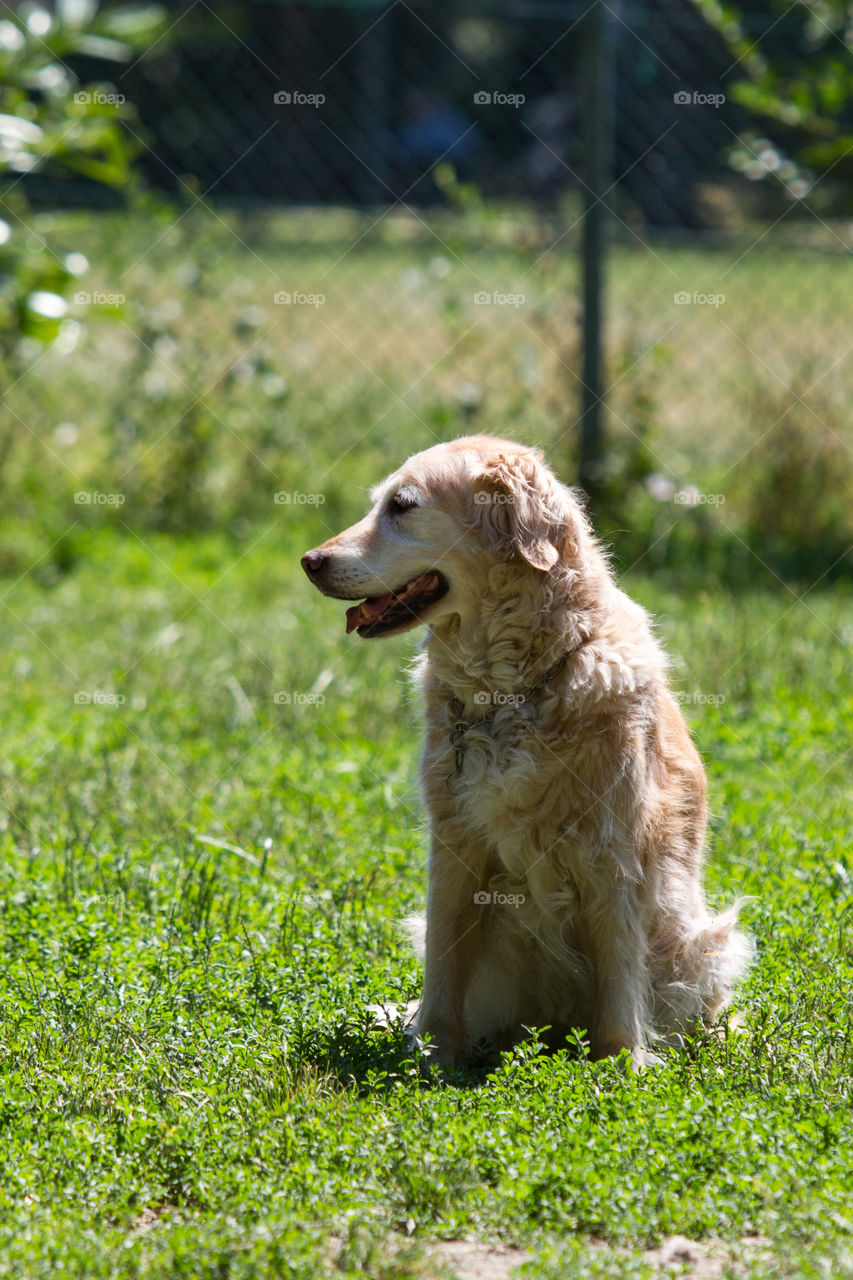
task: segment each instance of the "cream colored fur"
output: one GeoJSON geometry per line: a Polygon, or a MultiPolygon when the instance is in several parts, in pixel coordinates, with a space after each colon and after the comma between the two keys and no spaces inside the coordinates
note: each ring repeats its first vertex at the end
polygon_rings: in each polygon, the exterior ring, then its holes
{"type": "Polygon", "coordinates": [[[626,1050],[641,1064],[658,1036],[690,1031],[718,1016],[750,954],[749,942],[735,927],[736,907],[716,916],[709,911],[700,881],[706,822],[705,772],[667,683],[666,661],[644,610],[619,590],[576,495],[557,482],[538,451],[478,435],[416,454],[377,489],[371,513],[361,522],[319,548],[326,560],[314,580],[325,593],[349,599],[380,595],[431,569],[445,575],[450,591],[424,615],[430,630],[416,671],[426,704],[426,738],[421,775],[432,828],[425,938],[425,982],[416,1030],[435,1044],[440,1061],[453,1061],[481,1041],[504,1047],[531,1026],[547,1027],[558,1044],[572,1027],[588,1031],[594,1057],[626,1050]],[[418,503],[401,515],[387,515],[388,499],[402,491],[418,503]]]}

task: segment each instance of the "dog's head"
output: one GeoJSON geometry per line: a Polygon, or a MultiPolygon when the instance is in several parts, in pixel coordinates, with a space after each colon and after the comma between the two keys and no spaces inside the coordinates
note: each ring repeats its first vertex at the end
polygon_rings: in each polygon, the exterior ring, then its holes
{"type": "Polygon", "coordinates": [[[311,581],[327,596],[363,602],[347,611],[347,629],[367,638],[400,633],[422,622],[434,623],[451,613],[463,616],[487,594],[490,573],[496,562],[517,566],[519,573],[546,574],[573,563],[586,525],[583,511],[571,491],[557,482],[537,450],[487,436],[472,436],[437,446],[412,457],[373,491],[373,508],[362,521],[304,555],[301,562],[311,581]]]}

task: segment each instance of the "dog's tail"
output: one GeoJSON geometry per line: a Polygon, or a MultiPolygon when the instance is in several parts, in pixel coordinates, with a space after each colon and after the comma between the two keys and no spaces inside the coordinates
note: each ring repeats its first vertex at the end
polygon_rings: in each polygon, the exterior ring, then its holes
{"type": "Polygon", "coordinates": [[[754,958],[755,950],[751,939],[736,927],[741,906],[746,899],[741,899],[725,911],[713,917],[705,916],[687,936],[682,936],[665,955],[657,954],[652,963],[652,977],[655,1000],[655,1023],[659,1030],[667,1032],[691,1032],[702,1024],[712,1024],[730,1002],[736,984],[754,958]]]}

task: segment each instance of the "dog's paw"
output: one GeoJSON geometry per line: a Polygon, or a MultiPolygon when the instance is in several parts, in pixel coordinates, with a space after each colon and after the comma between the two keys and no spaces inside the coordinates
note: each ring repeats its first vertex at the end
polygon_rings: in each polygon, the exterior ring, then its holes
{"type": "Polygon", "coordinates": [[[594,1047],[593,1060],[601,1060],[609,1058],[619,1059],[624,1062],[631,1071],[636,1073],[650,1067],[663,1065],[663,1059],[643,1045],[625,1043],[622,1039],[616,1038],[598,1040],[594,1047]]]}
{"type": "Polygon", "coordinates": [[[405,1035],[411,1036],[413,1032],[413,1023],[417,1013],[418,1005],[416,1001],[411,1001],[401,1005],[389,1001],[385,1003],[371,1003],[366,1006],[367,1010],[373,1017],[373,1027],[383,1029],[389,1029],[401,1024],[405,1035]]]}
{"type": "Polygon", "coordinates": [[[638,1074],[651,1068],[664,1066],[664,1059],[644,1046],[633,1046],[635,1047],[621,1049],[617,1054],[611,1055],[622,1067],[625,1071],[631,1074],[638,1074]]]}
{"type": "Polygon", "coordinates": [[[407,1034],[423,1055],[432,1064],[440,1066],[452,1066],[458,1062],[461,1054],[463,1036],[457,1029],[434,1024],[427,1024],[418,1017],[407,1030],[407,1034]]]}
{"type": "Polygon", "coordinates": [[[664,1059],[647,1048],[640,1046],[635,1046],[630,1053],[631,1070],[636,1073],[652,1067],[658,1067],[664,1065],[664,1059]]]}
{"type": "Polygon", "coordinates": [[[419,1041],[423,1053],[428,1057],[431,1064],[441,1067],[448,1067],[456,1065],[460,1059],[461,1049],[456,1041],[437,1037],[430,1035],[419,1041]]]}

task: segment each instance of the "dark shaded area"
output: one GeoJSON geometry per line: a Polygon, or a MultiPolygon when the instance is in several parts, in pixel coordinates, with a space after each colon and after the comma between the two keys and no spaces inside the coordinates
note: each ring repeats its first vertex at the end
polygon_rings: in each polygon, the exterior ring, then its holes
{"type": "MultiPolygon", "coordinates": [[[[440,1067],[413,1050],[410,1040],[400,1027],[378,1028],[368,1014],[362,1024],[348,1021],[326,1028],[300,1028],[293,1037],[299,1055],[325,1075],[333,1076],[345,1088],[366,1096],[389,1092],[403,1084],[417,1081],[419,1088],[427,1091],[448,1086],[461,1089],[481,1088],[492,1072],[501,1067],[502,1055],[484,1044],[473,1050],[464,1062],[452,1067],[440,1067]]],[[[550,1056],[562,1051],[576,1061],[585,1056],[579,1039],[551,1034],[546,1028],[543,1038],[526,1040],[520,1051],[523,1058],[531,1058],[540,1053],[550,1056]]]]}
{"type": "MultiPolygon", "coordinates": [[[[401,200],[424,205],[446,197],[434,166],[451,163],[457,180],[474,182],[486,196],[520,196],[550,206],[579,183],[581,23],[585,6],[574,2],[332,7],[275,3],[202,3],[169,5],[172,27],[166,40],[119,75],[117,87],[138,107],[147,144],[141,167],[149,182],[170,193],[190,187],[211,197],[258,198],[301,203],[385,204],[401,200]]],[[[694,229],[702,224],[694,187],[726,172],[721,154],[743,114],[729,101],[713,106],[692,96],[718,93],[732,57],[688,0],[631,1],[608,10],[613,45],[616,142],[613,203],[617,211],[635,213],[650,227],[694,229]],[[689,94],[689,104],[675,101],[678,92],[689,94]]],[[[76,66],[84,80],[97,80],[100,68],[91,60],[76,66]]]]}

